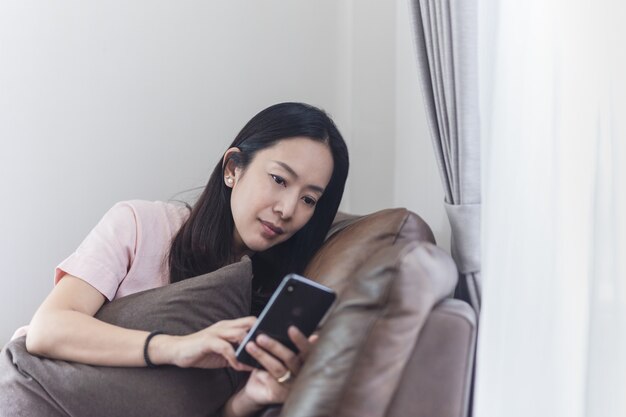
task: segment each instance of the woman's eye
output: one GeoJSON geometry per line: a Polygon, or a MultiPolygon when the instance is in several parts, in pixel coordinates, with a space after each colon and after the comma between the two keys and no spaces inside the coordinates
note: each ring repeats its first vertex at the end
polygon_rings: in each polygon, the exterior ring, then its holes
{"type": "Polygon", "coordinates": [[[317,201],[309,197],[304,197],[303,199],[305,203],[306,204],[311,206],[315,206],[316,202],[317,201]]]}
{"type": "Polygon", "coordinates": [[[284,178],[281,177],[276,175],[270,174],[272,178],[277,184],[281,185],[286,186],[286,182],[285,182],[284,178]]]}

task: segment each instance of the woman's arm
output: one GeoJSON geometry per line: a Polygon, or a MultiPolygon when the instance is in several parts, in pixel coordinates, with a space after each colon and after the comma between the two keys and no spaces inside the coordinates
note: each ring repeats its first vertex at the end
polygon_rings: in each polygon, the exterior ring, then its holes
{"type": "MultiPolygon", "coordinates": [[[[31,322],[26,339],[26,346],[29,352],[42,356],[94,365],[111,366],[144,366],[143,349],[148,332],[123,328],[103,322],[93,317],[105,301],[105,297],[96,289],[81,279],[67,274],[55,287],[36,312],[31,322]]],[[[250,369],[237,361],[232,344],[240,342],[255,320],[254,316],[244,318],[219,322],[205,329],[187,336],[158,335],[151,340],[148,353],[152,362],[156,364],[169,364],[185,367],[202,367],[211,368],[229,365],[238,370],[250,369]]]]}

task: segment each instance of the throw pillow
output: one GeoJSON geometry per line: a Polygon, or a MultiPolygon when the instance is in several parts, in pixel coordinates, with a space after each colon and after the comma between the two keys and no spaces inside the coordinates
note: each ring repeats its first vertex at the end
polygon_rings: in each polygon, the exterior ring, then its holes
{"type": "MultiPolygon", "coordinates": [[[[30,355],[25,348],[25,337],[9,342],[0,355],[0,416],[209,416],[216,415],[223,404],[238,388],[237,374],[230,368],[212,369],[186,369],[169,366],[152,369],[144,368],[100,367],[43,358],[30,355]]],[[[99,319],[122,327],[150,331],[157,329],[169,334],[182,335],[197,331],[219,321],[248,315],[250,310],[252,268],[250,259],[246,257],[240,262],[232,264],[211,273],[162,287],[130,295],[105,304],[95,316],[99,319]]]]}

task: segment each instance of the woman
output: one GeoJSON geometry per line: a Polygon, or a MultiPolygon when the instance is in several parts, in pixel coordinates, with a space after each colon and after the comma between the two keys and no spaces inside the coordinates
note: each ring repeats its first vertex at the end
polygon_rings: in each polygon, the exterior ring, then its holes
{"type": "MultiPolygon", "coordinates": [[[[207,328],[187,336],[155,335],[110,325],[93,317],[105,301],[210,272],[248,255],[252,257],[255,270],[253,312],[258,312],[282,276],[289,272],[301,272],[314,253],[321,245],[340,204],[349,165],[346,145],[331,119],[321,110],[302,103],[281,103],[263,110],[247,123],[217,164],[202,195],[191,210],[168,203],[134,201],[117,204],[109,211],[76,251],[57,268],[54,288],[35,314],[27,331],[26,346],[30,353],[53,358],[103,366],[139,366],[169,364],[184,367],[216,368],[229,365],[238,370],[252,370],[236,360],[233,345],[240,342],[255,320],[254,316],[218,322],[207,328]]],[[[289,390],[288,377],[297,374],[313,341],[292,327],[288,334],[300,351],[297,355],[273,339],[264,336],[247,345],[248,351],[266,370],[254,370],[243,389],[230,398],[223,411],[226,416],[249,416],[267,404],[283,402],[289,390]]]]}

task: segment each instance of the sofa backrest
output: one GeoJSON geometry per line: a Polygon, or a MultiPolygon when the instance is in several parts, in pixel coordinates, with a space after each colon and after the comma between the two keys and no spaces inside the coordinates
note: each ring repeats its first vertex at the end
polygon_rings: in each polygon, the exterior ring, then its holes
{"type": "Polygon", "coordinates": [[[375,253],[384,248],[413,241],[421,241],[435,243],[435,238],[430,228],[424,220],[416,214],[404,208],[395,208],[383,210],[363,216],[338,213],[329,232],[325,243],[310,262],[305,271],[304,275],[316,281],[335,289],[340,295],[349,282],[354,271],[375,253]]]}
{"type": "Polygon", "coordinates": [[[428,225],[417,215],[405,209],[390,209],[364,216],[339,215],[330,231],[326,242],[308,266],[305,275],[333,288],[339,293],[338,300],[321,331],[320,339],[295,382],[281,415],[301,417],[312,416],[385,416],[405,375],[404,370],[413,352],[420,332],[434,306],[452,292],[457,280],[456,267],[448,254],[434,245],[434,237],[428,225]]]}

